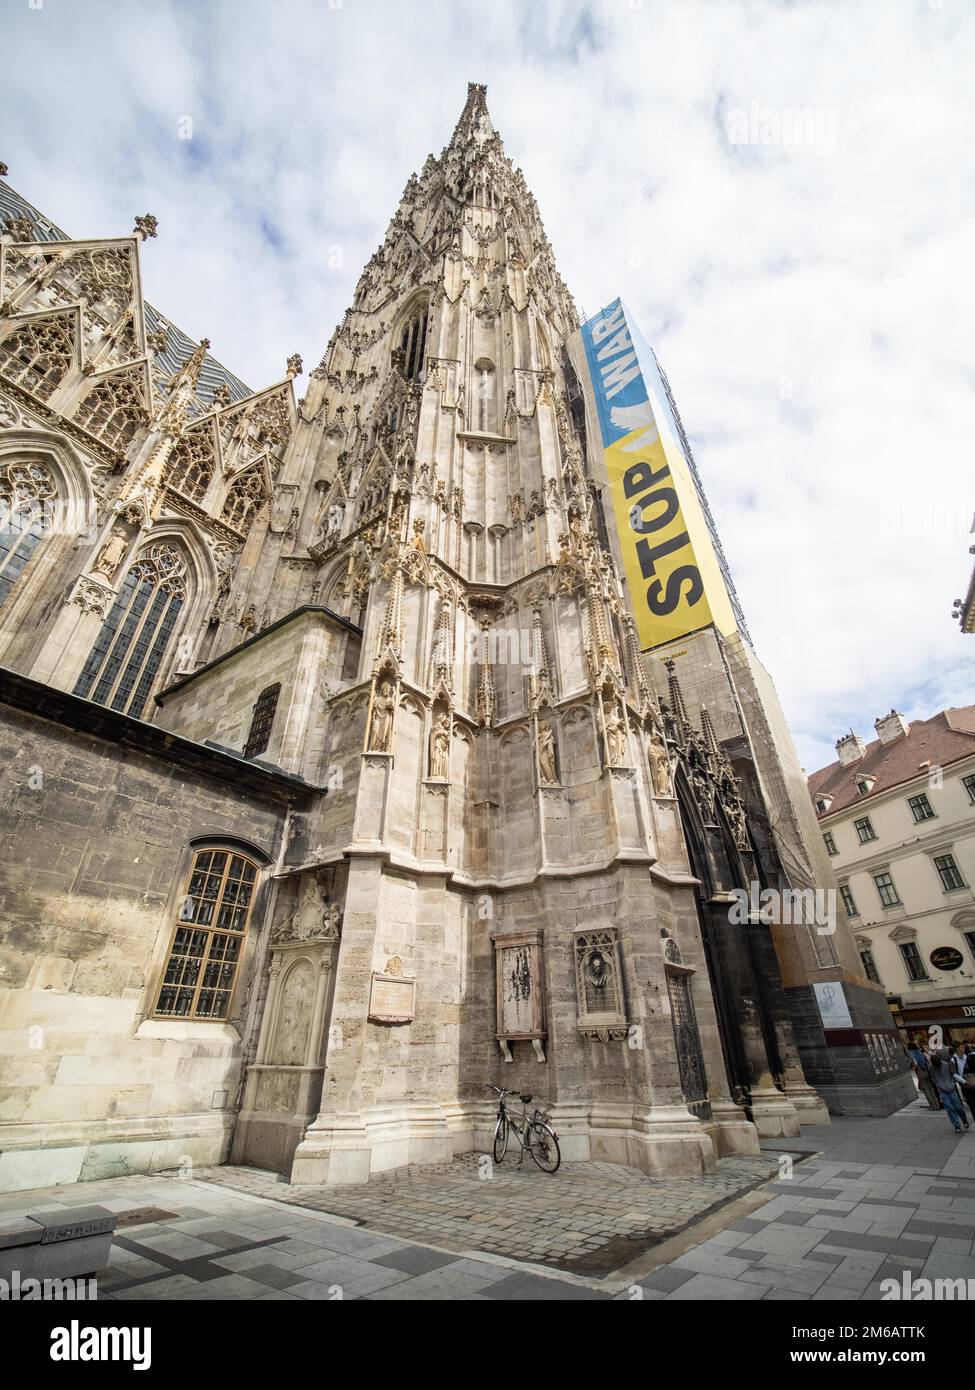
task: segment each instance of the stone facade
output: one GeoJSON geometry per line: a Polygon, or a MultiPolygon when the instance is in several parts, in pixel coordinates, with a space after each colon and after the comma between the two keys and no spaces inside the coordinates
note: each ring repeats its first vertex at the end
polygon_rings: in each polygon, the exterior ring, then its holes
{"type": "Polygon", "coordinates": [[[1,945],[15,1077],[0,1148],[15,1158],[14,1185],[225,1157],[276,1168],[302,1183],[364,1181],[372,1172],[491,1146],[492,1084],[533,1093],[555,1121],[567,1158],[595,1157],[665,1174],[706,1172],[720,1154],[757,1152],[758,1132],[789,1135],[822,1105],[804,1079],[770,932],[728,932],[728,889],[741,878],[746,804],[729,757],[640,653],[592,480],[562,345],[578,323],[531,195],[492,127],[482,87],[473,86],[451,142],[413,178],[300,402],[294,400],[295,357],[282,381],[252,393],[141,301],[137,264],[152,218],[117,242],[73,243],[15,198],[0,261],[0,473],[17,517],[21,575],[0,593],[0,658],[12,669],[3,710],[25,848],[11,864],[13,914],[1,945]],[[32,1052],[26,1031],[36,1017],[66,1034],[32,1052]],[[32,767],[48,778],[45,799],[29,799],[32,767]],[[233,907],[248,873],[248,913],[233,907]]]}

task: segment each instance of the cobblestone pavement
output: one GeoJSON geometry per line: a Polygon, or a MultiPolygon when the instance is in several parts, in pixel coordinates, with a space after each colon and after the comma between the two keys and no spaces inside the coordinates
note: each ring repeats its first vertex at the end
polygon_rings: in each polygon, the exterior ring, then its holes
{"type": "Polygon", "coordinates": [[[975,1129],[956,1140],[945,1117],[918,1103],[885,1120],[837,1119],[786,1142],[792,1156],[813,1155],[735,1204],[713,1207],[746,1188],[758,1162],[779,1171],[780,1155],[771,1143],[764,1159],[723,1161],[718,1178],[655,1180],[600,1164],[568,1165],[554,1177],[505,1165],[494,1179],[478,1180],[476,1159],[333,1192],[312,1194],[320,1205],[341,1201],[355,1217],[310,1208],[301,1188],[283,1202],[287,1187],[254,1170],[215,1169],[186,1178],[160,1173],[0,1196],[0,1215],[103,1204],[120,1214],[109,1266],[98,1274],[99,1298],[107,1300],[608,1300],[878,1300],[883,1279],[975,1279],[975,1129]],[[531,1219],[541,1241],[549,1219],[579,1233],[577,1274],[491,1252],[487,1241],[511,1239],[499,1222],[466,1220],[464,1246],[450,1246],[451,1234],[436,1224],[461,1221],[451,1201],[463,1201],[470,1216],[509,1213],[515,1226],[531,1219]],[[363,1223],[366,1204],[416,1229],[413,1241],[363,1223]],[[657,1230],[664,1243],[646,1247],[646,1231],[657,1230]],[[617,1258],[616,1273],[598,1272],[617,1258]],[[708,1197],[712,1215],[700,1218],[708,1197]],[[443,1190],[443,1203],[426,1199],[443,1190]]]}
{"type": "Polygon", "coordinates": [[[401,1238],[430,1241],[447,1250],[488,1252],[581,1275],[603,1277],[712,1211],[764,1182],[778,1169],[774,1156],[721,1159],[716,1174],[683,1178],[652,1178],[636,1170],[603,1163],[566,1163],[553,1175],[544,1174],[528,1159],[521,1165],[509,1159],[496,1167],[488,1155],[469,1154],[446,1164],[411,1168],[378,1175],[366,1184],[333,1188],[291,1187],[277,1175],[259,1170],[225,1167],[198,1171],[197,1178],[302,1207],[354,1219],[364,1228],[401,1238]]]}

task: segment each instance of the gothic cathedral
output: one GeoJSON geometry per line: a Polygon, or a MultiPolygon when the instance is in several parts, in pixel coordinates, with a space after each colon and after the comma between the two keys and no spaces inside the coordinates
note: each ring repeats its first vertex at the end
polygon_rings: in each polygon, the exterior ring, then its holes
{"type": "Polygon", "coordinates": [[[788,923],[728,925],[732,889],[794,881],[794,865],[770,830],[767,801],[779,786],[761,764],[754,723],[729,732],[694,693],[695,665],[642,652],[589,460],[582,395],[564,346],[580,325],[524,179],[507,158],[475,84],[448,145],[415,175],[300,401],[295,356],[280,381],[253,392],[142,299],[140,261],[157,229],[145,215],[130,236],[74,242],[4,184],[0,188],[0,732],[4,753],[0,1020],[5,1031],[0,1190],[229,1160],[279,1170],[298,1184],[363,1182],[376,1171],[489,1148],[493,1083],[536,1095],[557,1125],[565,1158],[621,1162],[654,1174],[706,1172],[721,1155],[757,1152],[760,1134],[786,1135],[869,1092],[875,1113],[894,1108],[903,1067],[857,1072],[865,1027],[888,1032],[883,995],[864,979],[847,931],[825,948],[788,923]],[[844,983],[861,1041],[835,1039],[812,999],[816,980],[844,983]]]}

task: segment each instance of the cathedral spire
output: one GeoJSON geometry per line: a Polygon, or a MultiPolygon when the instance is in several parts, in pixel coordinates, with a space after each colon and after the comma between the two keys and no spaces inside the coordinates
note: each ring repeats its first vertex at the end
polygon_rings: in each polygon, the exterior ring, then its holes
{"type": "Polygon", "coordinates": [[[486,103],[486,84],[469,83],[466,102],[448,145],[446,149],[462,149],[471,145],[485,143],[495,132],[486,103]]]}

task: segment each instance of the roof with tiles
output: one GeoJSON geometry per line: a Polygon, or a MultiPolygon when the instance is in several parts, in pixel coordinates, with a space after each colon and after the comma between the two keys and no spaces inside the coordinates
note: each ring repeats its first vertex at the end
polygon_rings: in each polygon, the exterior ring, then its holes
{"type": "MultiPolygon", "coordinates": [[[[165,385],[191,356],[198,344],[147,302],[143,302],[147,334],[162,330],[168,339],[165,348],[153,354],[153,386],[166,396],[165,385]]],[[[0,179],[0,228],[14,218],[26,218],[33,226],[36,240],[51,242],[72,240],[69,234],[45,217],[12,188],[6,180],[0,179]]],[[[204,360],[195,394],[201,413],[212,409],[214,393],[222,385],[228,389],[232,402],[240,401],[252,394],[253,390],[207,353],[204,360]]]]}
{"type": "Polygon", "coordinates": [[[865,755],[844,767],[837,761],[811,774],[807,780],[813,800],[820,795],[831,799],[828,809],[818,813],[820,818],[829,817],[856,804],[863,804],[891,789],[926,773],[933,766],[944,767],[975,754],[975,705],[941,711],[928,719],[911,722],[908,733],[885,744],[879,738],[866,745],[865,755]],[[858,792],[857,782],[865,778],[873,781],[870,790],[862,795],[858,792]]]}

